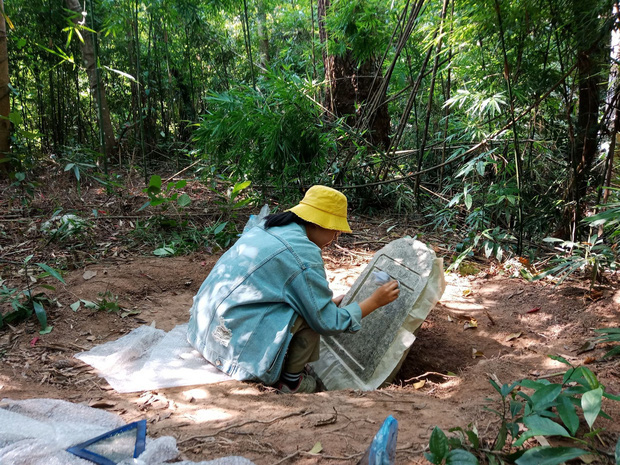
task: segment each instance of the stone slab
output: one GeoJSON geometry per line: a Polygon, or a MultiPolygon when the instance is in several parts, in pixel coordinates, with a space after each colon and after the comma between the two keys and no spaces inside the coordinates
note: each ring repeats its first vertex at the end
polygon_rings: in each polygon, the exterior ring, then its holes
{"type": "MultiPolygon", "coordinates": [[[[359,302],[370,296],[381,285],[374,280],[374,272],[382,271],[399,282],[401,292],[399,298],[386,306],[375,311],[363,320],[361,330],[355,333],[346,333],[322,338],[321,357],[331,365],[336,361],[355,381],[354,386],[342,386],[341,380],[330,382],[330,373],[334,371],[334,366],[326,366],[320,361],[313,367],[329,389],[348,387],[374,386],[377,381],[377,370],[394,369],[403,358],[402,347],[408,348],[415,340],[414,331],[419,327],[443,292],[445,285],[441,259],[437,259],[433,251],[420,242],[411,238],[402,238],[389,244],[377,253],[345,296],[341,305],[346,305],[351,302],[359,302]],[[432,296],[420,299],[427,288],[431,277],[433,281],[430,289],[432,296]],[[389,353],[396,346],[401,353],[389,353]],[[395,361],[386,361],[386,355],[395,361]]],[[[385,379],[391,374],[386,372],[385,379]]]]}

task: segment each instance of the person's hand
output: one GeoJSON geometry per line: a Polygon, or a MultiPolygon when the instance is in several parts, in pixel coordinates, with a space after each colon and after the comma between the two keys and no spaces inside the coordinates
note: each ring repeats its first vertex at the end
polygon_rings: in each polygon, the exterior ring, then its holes
{"type": "Polygon", "coordinates": [[[340,305],[345,295],[343,294],[342,294],[335,297],[333,297],[332,302],[338,306],[340,305]]]}
{"type": "Polygon", "coordinates": [[[364,317],[371,313],[375,310],[394,301],[399,295],[400,291],[399,286],[397,281],[393,280],[377,288],[370,297],[359,303],[362,313],[362,317],[364,317]]]}
{"type": "Polygon", "coordinates": [[[376,303],[377,307],[381,307],[386,305],[392,302],[398,298],[400,292],[399,285],[397,281],[393,280],[381,286],[375,290],[371,297],[376,303]]]}

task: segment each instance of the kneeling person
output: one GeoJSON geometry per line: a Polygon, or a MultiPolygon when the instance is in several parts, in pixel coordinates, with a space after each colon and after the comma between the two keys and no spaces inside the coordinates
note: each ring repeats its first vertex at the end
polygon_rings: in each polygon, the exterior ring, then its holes
{"type": "Polygon", "coordinates": [[[341,193],[326,186],[312,186],[298,205],[285,212],[267,216],[264,222],[248,231],[219,259],[194,298],[188,329],[188,341],[212,364],[236,380],[259,381],[288,393],[316,391],[316,381],[303,370],[307,363],[318,360],[320,335],[332,335],[347,331],[354,332],[360,330],[362,318],[396,299],[399,293],[397,281],[392,281],[378,288],[367,300],[338,308],[343,296],[334,298],[327,281],[321,251],[343,232],[351,233],[347,220],[347,198],[341,193]]]}

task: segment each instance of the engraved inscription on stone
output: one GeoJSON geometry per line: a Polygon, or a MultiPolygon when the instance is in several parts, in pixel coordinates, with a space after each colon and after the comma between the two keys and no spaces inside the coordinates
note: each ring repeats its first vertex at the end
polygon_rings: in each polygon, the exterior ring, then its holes
{"type": "Polygon", "coordinates": [[[361,330],[355,333],[343,333],[336,336],[322,338],[324,343],[341,358],[344,363],[363,381],[370,378],[423,290],[432,266],[432,257],[424,245],[412,239],[401,239],[388,245],[375,256],[343,300],[342,306],[354,301],[359,302],[370,296],[379,285],[374,282],[373,271],[383,271],[399,282],[401,292],[398,299],[364,318],[361,330]]]}

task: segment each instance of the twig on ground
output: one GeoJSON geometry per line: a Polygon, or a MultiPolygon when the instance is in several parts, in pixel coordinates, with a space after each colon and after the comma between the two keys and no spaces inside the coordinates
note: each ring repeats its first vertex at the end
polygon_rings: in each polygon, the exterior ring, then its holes
{"type": "Polygon", "coordinates": [[[290,459],[297,457],[300,453],[300,451],[297,451],[285,457],[279,461],[274,463],[273,465],[279,465],[289,460],[290,459]]]}
{"type": "Polygon", "coordinates": [[[543,379],[550,378],[558,376],[562,376],[566,373],[564,372],[554,372],[556,373],[551,373],[543,375],[536,377],[539,379],[543,379]]]}
{"type": "Polygon", "coordinates": [[[372,240],[370,238],[369,240],[359,241],[354,242],[347,245],[354,246],[364,245],[381,244],[389,244],[390,242],[391,241],[379,240],[381,239],[376,240],[372,240]]]}
{"type": "Polygon", "coordinates": [[[304,416],[309,414],[313,412],[304,409],[297,412],[290,413],[279,417],[274,418],[270,420],[250,420],[238,424],[234,424],[221,429],[211,434],[206,435],[194,436],[183,440],[178,442],[179,445],[188,442],[192,440],[202,440],[216,436],[227,431],[235,428],[239,428],[246,425],[255,423],[264,424],[271,424],[277,421],[288,418],[294,416],[304,416]]]}
{"type": "Polygon", "coordinates": [[[334,247],[338,249],[344,254],[352,256],[358,258],[366,258],[370,255],[368,254],[362,254],[354,252],[344,247],[343,247],[336,243],[333,243],[334,247]]]}
{"type": "MultiPolygon", "coordinates": [[[[322,454],[318,453],[318,454],[302,451],[297,451],[279,462],[275,465],[282,463],[285,461],[298,455],[301,455],[309,457],[316,457],[321,459],[334,460],[349,460],[360,457],[364,455],[366,451],[360,452],[345,456],[337,456],[322,454]]],[[[402,447],[397,448],[395,452],[422,453],[428,449],[428,446],[416,451],[409,451],[415,444],[410,444],[402,447]]]]}
{"type": "Polygon", "coordinates": [[[406,383],[423,378],[434,375],[436,376],[440,376],[446,378],[451,378],[458,377],[455,375],[449,375],[437,372],[427,372],[423,374],[403,381],[406,383]]]}
{"type": "Polygon", "coordinates": [[[326,419],[318,420],[314,425],[315,427],[319,427],[328,425],[333,424],[337,422],[338,414],[338,413],[335,407],[333,407],[334,413],[335,414],[326,419]]]}

